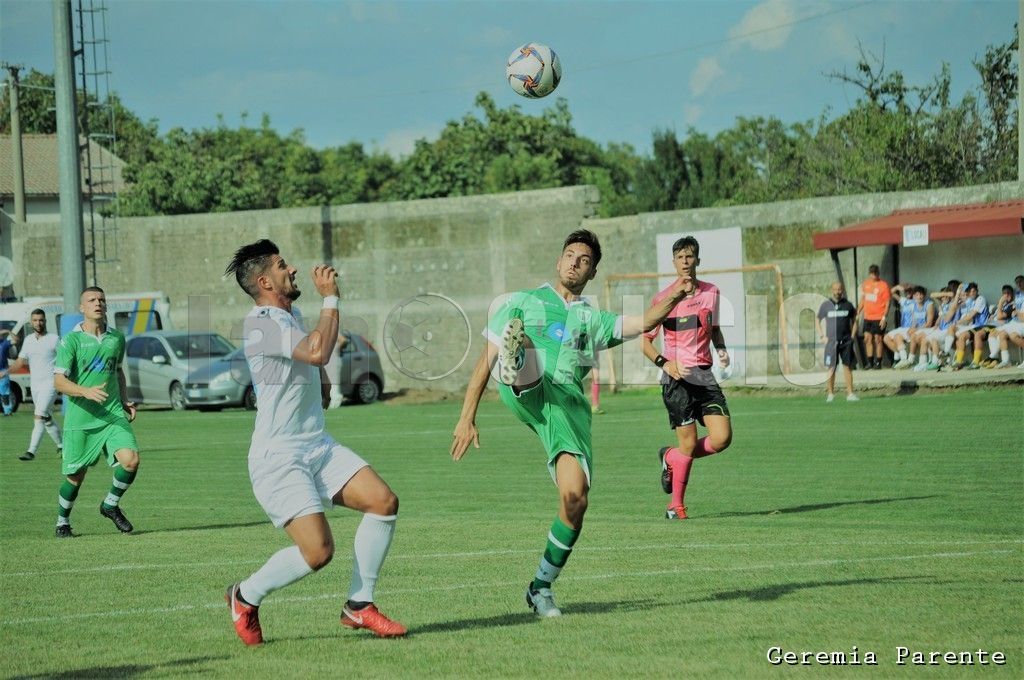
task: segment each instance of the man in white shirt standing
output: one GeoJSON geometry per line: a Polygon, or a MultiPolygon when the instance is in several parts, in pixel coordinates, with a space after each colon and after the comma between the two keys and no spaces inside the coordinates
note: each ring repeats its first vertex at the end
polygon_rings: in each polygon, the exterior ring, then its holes
{"type": "Polygon", "coordinates": [[[57,347],[59,340],[58,335],[47,333],[47,322],[45,313],[41,308],[31,311],[30,322],[34,332],[26,336],[18,357],[10,366],[8,371],[13,372],[28,364],[31,370],[31,391],[34,407],[34,425],[27,451],[18,458],[23,461],[34,460],[45,431],[54,442],[60,456],[63,446],[60,430],[52,418],[52,413],[56,392],[54,384],[54,371],[57,347]]]}
{"type": "Polygon", "coordinates": [[[274,243],[265,239],[239,248],[226,269],[256,304],[244,321],[244,350],[256,390],[258,410],[247,462],[255,496],[275,526],[283,528],[295,544],[280,550],[247,579],[229,586],[226,595],[237,635],[249,646],[264,642],[257,609],[266,596],[327,565],[334,555],[334,543],[324,507],[343,506],[364,513],[354,538],[352,583],[341,614],[340,624],[353,629],[366,628],[381,637],[403,636],[407,631],[404,625],[385,616],[374,604],[374,592],[380,569],[391,544],[399,505],[398,497],[370,466],[353,451],[335,441],[324,429],[323,401],[327,395],[324,369],[335,350],[339,324],[337,272],[326,263],[314,267],[311,280],[324,301],[315,328],[307,334],[293,302],[300,296],[295,267],[287,264],[274,243]]]}

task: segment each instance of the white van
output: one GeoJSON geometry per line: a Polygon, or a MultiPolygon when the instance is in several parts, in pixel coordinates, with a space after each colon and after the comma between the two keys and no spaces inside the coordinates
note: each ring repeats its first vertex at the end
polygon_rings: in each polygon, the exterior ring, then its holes
{"type": "MultiPolygon", "coordinates": [[[[171,329],[169,298],[161,291],[132,293],[106,293],[108,325],[128,335],[154,330],[171,329]]],[[[77,310],[65,317],[62,296],[38,296],[24,298],[15,302],[0,303],[0,329],[10,330],[19,340],[19,348],[27,333],[32,333],[30,318],[33,310],[42,309],[46,315],[48,332],[59,334],[63,331],[71,328],[82,319],[77,310]]],[[[15,411],[23,400],[31,400],[30,374],[27,367],[10,375],[15,411]]]]}

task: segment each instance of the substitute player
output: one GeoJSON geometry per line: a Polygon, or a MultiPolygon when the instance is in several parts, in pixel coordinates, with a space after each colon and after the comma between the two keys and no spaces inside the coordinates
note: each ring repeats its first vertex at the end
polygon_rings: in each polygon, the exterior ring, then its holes
{"type": "Polygon", "coordinates": [[[586,284],[594,278],[602,254],[598,236],[587,230],[576,230],[565,239],[560,257],[555,261],[556,283],[513,293],[490,320],[485,336],[488,341],[470,379],[459,421],[454,430],[450,454],[458,462],[472,445],[479,449],[479,433],[475,424],[476,412],[491,373],[497,362],[500,398],[515,416],[537,434],[546,452],[548,469],[560,495],[560,509],[550,528],[546,546],[537,571],[526,592],[527,605],[542,617],[560,616],[551,587],[568,560],[581,531],[592,480],[591,407],[581,383],[596,362],[595,354],[601,349],[613,347],[658,324],[682,295],[682,279],[671,286],[672,293],[661,303],[650,308],[643,316],[625,317],[592,308],[581,296],[586,284]]]}
{"type": "Polygon", "coordinates": [[[226,595],[237,635],[249,646],[264,641],[257,610],[266,596],[327,565],[334,555],[334,542],[324,508],[341,505],[364,513],[354,538],[352,583],[339,622],[348,628],[367,628],[381,638],[406,635],[406,627],[382,614],[373,603],[376,581],[392,540],[399,506],[398,498],[372,468],[352,450],[338,443],[325,431],[323,401],[329,396],[323,372],[337,344],[339,319],[337,275],[333,267],[321,263],[312,270],[312,281],[323,302],[316,327],[307,334],[294,302],[301,295],[295,280],[297,270],[285,262],[274,243],[265,239],[239,248],[226,269],[256,304],[244,321],[244,350],[256,389],[258,410],[248,457],[249,472],[256,498],[273,523],[285,531],[295,544],[278,551],[246,579],[228,587],[226,595]]]}
{"type": "Polygon", "coordinates": [[[24,461],[30,461],[34,459],[44,432],[49,435],[57,447],[58,455],[62,454],[62,442],[60,430],[52,418],[52,413],[56,392],[54,385],[54,369],[59,338],[54,334],[48,333],[45,311],[37,308],[30,313],[30,322],[34,332],[26,337],[17,359],[10,365],[9,370],[0,370],[0,378],[27,365],[34,369],[31,373],[31,390],[34,407],[34,425],[28,448],[18,459],[24,461]]]}
{"type": "Polygon", "coordinates": [[[121,533],[129,533],[134,529],[119,506],[121,498],[136,478],[140,460],[137,441],[130,425],[136,414],[135,404],[122,400],[125,393],[125,377],[122,367],[125,351],[125,337],[120,331],[107,327],[107,305],[104,290],[98,287],[88,287],[81,294],[79,307],[84,319],[61,339],[58,345],[54,370],[54,385],[65,397],[64,442],[62,471],[66,478],[59,490],[59,506],[55,533],[58,538],[73,537],[69,517],[87,471],[105,454],[108,465],[113,467],[113,483],[100,508],[101,515],[110,519],[121,533]]]}
{"type": "MultiPolygon", "coordinates": [[[[677,434],[677,446],[660,449],[662,490],[672,495],[664,516],[668,519],[681,520],[687,519],[684,497],[694,459],[708,456],[726,449],[733,439],[730,416],[725,397],[712,373],[713,362],[709,342],[716,347],[719,364],[723,369],[729,366],[730,359],[718,321],[720,292],[715,285],[697,279],[697,268],[700,262],[698,242],[693,236],[679,238],[672,246],[674,266],[679,277],[688,282],[684,294],[661,324],[646,333],[642,340],[642,349],[646,357],[660,368],[663,400],[668,413],[670,426],[677,434]],[[664,333],[663,352],[659,353],[653,343],[660,330],[664,333]],[[708,429],[708,436],[697,439],[697,421],[708,429]]],[[[675,294],[672,285],[655,295],[651,305],[656,305],[675,294]]]]}

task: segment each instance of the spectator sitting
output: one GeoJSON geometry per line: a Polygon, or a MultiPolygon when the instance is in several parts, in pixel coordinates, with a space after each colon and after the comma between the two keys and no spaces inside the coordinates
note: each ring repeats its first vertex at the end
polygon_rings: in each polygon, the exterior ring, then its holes
{"type": "MultiPolygon", "coordinates": [[[[1009,357],[1009,346],[1011,342],[1018,347],[1024,349],[1024,275],[1019,275],[1014,279],[1017,287],[1014,297],[1014,314],[1011,320],[995,329],[991,334],[998,337],[1001,362],[995,368],[1007,368],[1012,366],[1009,357]]],[[[1024,368],[1024,360],[1018,367],[1024,368]]]]}
{"type": "Polygon", "coordinates": [[[904,283],[892,287],[890,293],[897,306],[899,323],[897,327],[885,333],[883,337],[883,342],[893,355],[893,368],[905,368],[909,366],[907,348],[910,337],[910,328],[912,321],[912,312],[914,303],[913,292],[917,287],[904,283]]]}
{"type": "Polygon", "coordinates": [[[998,330],[1014,318],[1014,287],[1006,283],[1002,288],[1001,295],[995,304],[983,331],[987,339],[989,351],[989,357],[981,362],[982,368],[995,368],[1000,362],[1000,352],[998,330]]]}
{"type": "Polygon", "coordinates": [[[931,351],[929,359],[925,364],[926,353],[924,348],[921,349],[921,356],[919,364],[915,367],[914,371],[937,370],[941,368],[943,355],[948,352],[952,345],[954,339],[952,333],[955,328],[959,306],[955,304],[955,300],[961,291],[961,285],[959,281],[951,280],[945,289],[932,294],[932,299],[938,303],[937,321],[934,326],[923,332],[922,344],[931,351]]]}
{"type": "Polygon", "coordinates": [[[984,330],[989,314],[988,302],[980,293],[977,283],[968,283],[960,297],[961,313],[956,325],[954,333],[956,340],[956,352],[953,370],[958,370],[962,368],[972,369],[979,369],[982,355],[981,345],[984,338],[984,330]],[[973,342],[973,354],[971,363],[967,365],[965,357],[967,342],[973,342]]]}
{"type": "Polygon", "coordinates": [[[909,338],[909,353],[905,360],[896,365],[895,368],[904,369],[913,366],[917,358],[917,353],[920,352],[923,363],[927,364],[925,358],[927,354],[927,332],[934,327],[937,315],[935,305],[931,299],[927,299],[927,290],[921,286],[915,286],[913,290],[910,307],[911,311],[911,322],[907,334],[909,338]]]}

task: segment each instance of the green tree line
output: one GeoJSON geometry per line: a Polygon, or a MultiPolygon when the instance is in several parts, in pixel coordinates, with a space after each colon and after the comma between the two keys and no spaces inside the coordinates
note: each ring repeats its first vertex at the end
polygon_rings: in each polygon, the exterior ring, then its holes
{"type": "MultiPolygon", "coordinates": [[[[774,117],[737,118],[734,125],[711,137],[698,131],[653,130],[651,155],[639,155],[631,145],[614,143],[603,146],[576,133],[567,101],[559,97],[539,115],[525,115],[517,105],[501,109],[484,91],[476,96],[473,112],[447,123],[436,140],[419,139],[408,156],[398,160],[381,151],[367,151],[360,142],[319,150],[307,146],[302,129],[281,136],[264,114],[258,126],[227,127],[221,117],[216,127],[191,130],[175,128],[160,136],[156,121],[142,121],[113,94],[107,102],[116,118],[117,138],[112,151],[125,160],[128,188],[119,197],[119,213],[126,216],[197,213],[449,197],[588,184],[600,187],[602,216],[858,193],[924,189],[1013,180],[1017,171],[1017,95],[1016,30],[1008,43],[989,47],[982,58],[972,62],[980,81],[958,101],[952,101],[949,65],[924,84],[909,84],[900,71],[889,71],[883,60],[863,51],[853,70],[827,74],[830,79],[855,89],[859,94],[848,111],[835,115],[826,109],[818,119],[788,124],[774,117]]],[[[21,129],[27,133],[54,133],[53,77],[33,70],[24,78],[20,98],[21,129]]],[[[0,102],[0,133],[10,134],[9,101],[0,102]]],[[[79,115],[96,116],[102,108],[86,105],[80,93],[79,115]]]]}

